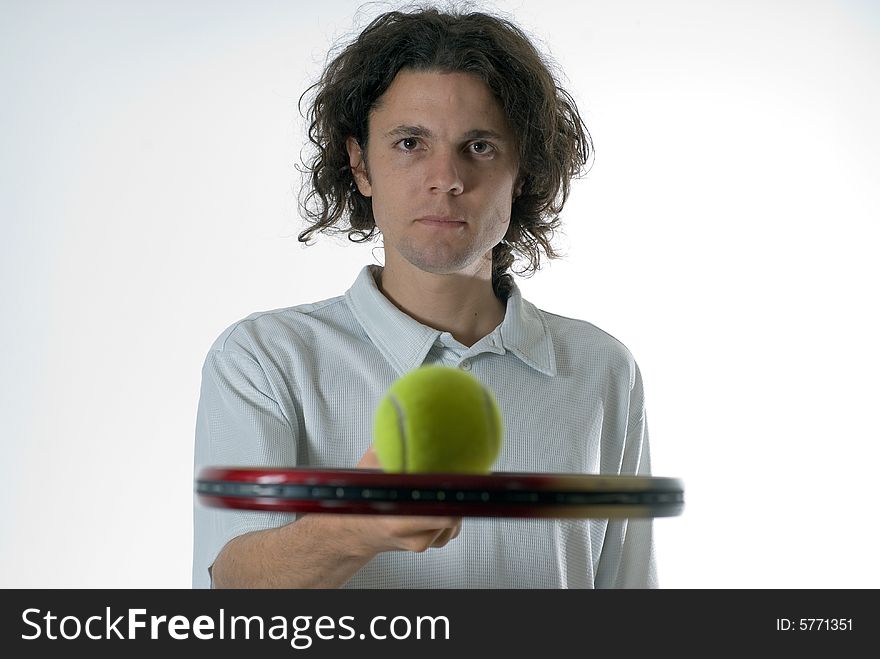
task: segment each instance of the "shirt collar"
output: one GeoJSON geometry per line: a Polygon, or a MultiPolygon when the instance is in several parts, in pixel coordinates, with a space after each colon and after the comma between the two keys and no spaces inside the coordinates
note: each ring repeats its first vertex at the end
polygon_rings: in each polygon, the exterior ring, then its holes
{"type": "Polygon", "coordinates": [[[514,284],[507,301],[507,308],[504,319],[500,327],[502,345],[519,357],[524,363],[549,376],[555,376],[557,372],[554,345],[542,313],[533,304],[522,298],[519,288],[514,284]]]}
{"type": "MultiPolygon", "coordinates": [[[[375,278],[381,271],[381,266],[369,265],[363,268],[351,288],[344,295],[355,317],[372,341],[400,376],[422,365],[430,349],[443,333],[420,323],[395,307],[379,290],[375,278]]],[[[515,284],[508,298],[503,322],[490,336],[492,341],[482,340],[472,347],[482,352],[502,352],[501,348],[511,352],[527,365],[547,375],[556,375],[556,360],[551,337],[540,311],[522,297],[515,284]]]]}

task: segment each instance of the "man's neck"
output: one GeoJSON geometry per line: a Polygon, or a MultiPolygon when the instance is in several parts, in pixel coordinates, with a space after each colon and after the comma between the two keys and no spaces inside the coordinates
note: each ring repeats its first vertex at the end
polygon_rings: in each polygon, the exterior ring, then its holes
{"type": "Polygon", "coordinates": [[[506,305],[495,296],[492,286],[490,267],[472,275],[459,273],[446,275],[428,273],[412,267],[395,267],[386,265],[378,282],[379,289],[397,308],[424,325],[449,333],[463,345],[470,346],[493,331],[504,319],[506,305]]]}

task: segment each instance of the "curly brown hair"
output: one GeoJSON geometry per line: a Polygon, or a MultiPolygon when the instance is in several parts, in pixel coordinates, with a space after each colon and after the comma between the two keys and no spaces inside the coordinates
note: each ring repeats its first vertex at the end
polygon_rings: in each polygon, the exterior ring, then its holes
{"type": "Polygon", "coordinates": [[[346,233],[353,242],[366,242],[377,233],[370,199],[359,192],[350,168],[346,139],[352,136],[366,150],[369,114],[400,70],[463,72],[479,75],[498,100],[518,141],[521,193],[512,201],[511,221],[503,240],[492,249],[492,281],[495,294],[505,300],[514,282],[509,272],[517,252],[527,263],[517,274],[532,274],[539,268],[542,251],[548,259],[559,256],[550,243],[569,193],[571,178],[581,175],[593,152],[590,136],[570,94],[560,87],[549,65],[522,30],[508,20],[481,12],[442,11],[431,6],[407,11],[390,11],[377,17],[327,64],[318,82],[308,88],[299,101],[314,94],[307,114],[308,138],[316,150],[302,171],[307,178],[300,204],[309,227],[299,234],[298,240],[307,244],[316,233],[346,233]]]}

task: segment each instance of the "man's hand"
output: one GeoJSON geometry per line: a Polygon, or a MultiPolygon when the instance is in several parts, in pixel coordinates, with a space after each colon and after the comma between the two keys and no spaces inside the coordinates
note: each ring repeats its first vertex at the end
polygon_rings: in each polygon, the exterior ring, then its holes
{"type": "MultiPolygon", "coordinates": [[[[328,526],[328,531],[336,534],[346,544],[349,551],[356,556],[372,556],[380,552],[401,550],[417,552],[423,552],[430,548],[441,548],[460,534],[462,521],[460,517],[382,515],[354,515],[314,514],[309,516],[317,523],[328,526]]],[[[382,468],[371,445],[358,462],[355,468],[382,468]]]]}

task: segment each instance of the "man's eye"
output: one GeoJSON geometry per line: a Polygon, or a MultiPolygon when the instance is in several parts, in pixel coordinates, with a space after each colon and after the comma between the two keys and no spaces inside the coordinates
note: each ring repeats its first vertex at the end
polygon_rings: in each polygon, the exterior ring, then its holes
{"type": "Polygon", "coordinates": [[[405,138],[399,142],[403,149],[409,151],[414,150],[418,145],[418,140],[415,138],[405,138]]]}
{"type": "Polygon", "coordinates": [[[474,142],[469,145],[471,152],[477,155],[485,155],[491,153],[494,148],[490,143],[479,141],[481,142],[474,142]]]}

